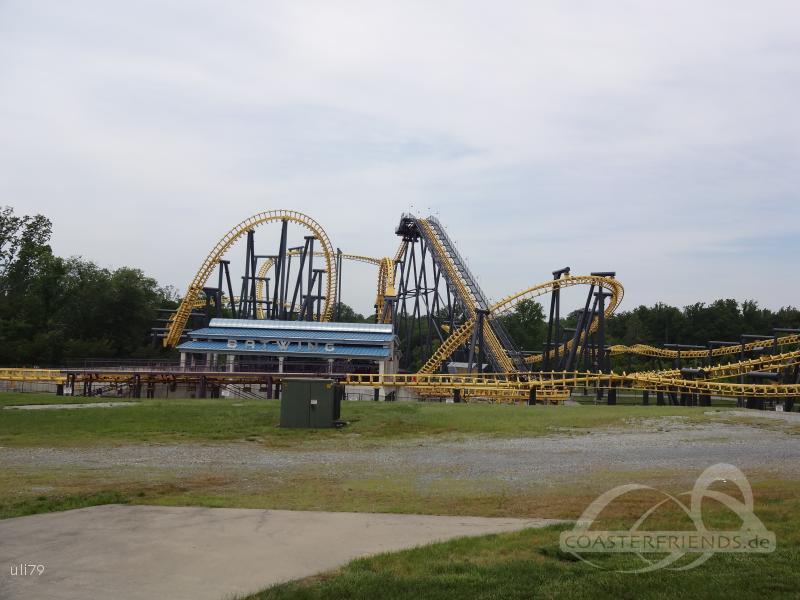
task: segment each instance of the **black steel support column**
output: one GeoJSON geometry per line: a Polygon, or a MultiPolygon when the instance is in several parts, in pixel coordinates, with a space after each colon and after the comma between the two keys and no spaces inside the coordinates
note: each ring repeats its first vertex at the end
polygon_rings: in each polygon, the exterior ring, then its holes
{"type": "Polygon", "coordinates": [[[611,294],[602,290],[594,293],[598,300],[597,311],[598,324],[597,333],[597,342],[598,364],[599,370],[604,373],[608,373],[610,368],[606,346],[605,329],[605,299],[611,296],[611,294]]]}
{"type": "Polygon", "coordinates": [[[253,319],[257,318],[256,309],[256,266],[257,260],[255,254],[254,230],[250,229],[247,234],[245,265],[245,273],[242,277],[242,283],[239,302],[239,318],[249,319],[253,319]]]}
{"type": "Polygon", "coordinates": [[[468,352],[467,371],[468,373],[472,373],[474,364],[475,354],[475,349],[478,342],[478,337],[481,331],[482,318],[478,314],[473,329],[468,352]]]}
{"type": "Polygon", "coordinates": [[[485,357],[485,348],[484,327],[488,320],[488,310],[484,310],[478,309],[477,314],[478,342],[478,373],[483,373],[485,357]]]}
{"type": "MultiPolygon", "coordinates": [[[[547,371],[551,370],[550,350],[556,343],[553,360],[556,365],[558,364],[559,349],[561,341],[560,306],[560,285],[554,282],[551,294],[551,301],[550,305],[545,353],[543,357],[542,370],[547,371]]],[[[570,271],[569,266],[552,272],[553,280],[556,281],[564,275],[568,275],[570,271]]]]}
{"type": "Polygon", "coordinates": [[[607,405],[617,405],[617,388],[615,384],[611,384],[608,390],[607,405]]]}
{"type": "MultiPolygon", "coordinates": [[[[311,296],[313,294],[314,286],[314,278],[315,274],[314,269],[314,250],[315,236],[308,236],[307,239],[309,243],[308,260],[307,292],[307,296],[311,296]]],[[[313,303],[312,306],[308,320],[313,320],[310,317],[311,312],[313,312],[313,303]]]]}
{"type": "MultiPolygon", "coordinates": [[[[740,361],[744,362],[745,358],[745,343],[743,338],[739,338],[741,339],[740,357],[740,361]]],[[[747,401],[744,396],[737,398],[737,403],[738,407],[745,407],[747,401]]],[[[743,373],[739,378],[739,383],[743,385],[745,382],[745,376],[743,373]]]]}
{"type": "Polygon", "coordinates": [[[337,322],[341,320],[341,298],[342,262],[342,254],[341,249],[337,247],[336,252],[336,278],[337,276],[336,285],[336,314],[335,319],[337,322]]]}
{"type": "Polygon", "coordinates": [[[317,304],[316,315],[314,320],[321,321],[322,312],[322,302],[323,298],[322,291],[322,284],[323,274],[327,272],[323,269],[316,269],[317,275],[317,291],[316,298],[317,304]]]}
{"type": "Polygon", "coordinates": [[[285,313],[285,284],[284,284],[286,265],[287,240],[288,228],[288,221],[284,219],[281,223],[281,233],[278,254],[274,258],[275,273],[273,277],[274,283],[273,302],[271,314],[271,318],[275,319],[279,319],[283,317],[285,313]]]}
{"type": "MultiPolygon", "coordinates": [[[[306,261],[309,257],[309,249],[313,250],[312,241],[314,236],[306,236],[300,259],[300,263],[289,311],[291,318],[295,318],[294,315],[298,300],[301,307],[304,306],[303,297],[303,290],[304,270],[306,261]]],[[[303,320],[303,313],[302,308],[298,310],[297,320],[303,320]]]]}
{"type": "Polygon", "coordinates": [[[574,333],[571,346],[565,362],[564,369],[568,371],[576,370],[576,354],[581,346],[588,343],[589,331],[592,319],[589,315],[589,309],[594,291],[595,285],[591,284],[583,311],[579,314],[574,333]]]}
{"type": "MultiPolygon", "coordinates": [[[[229,265],[230,265],[230,261],[226,260],[219,260],[220,269],[224,272],[225,279],[227,286],[232,318],[237,318],[237,312],[234,300],[232,284],[229,265]]],[[[222,288],[222,272],[219,279],[220,281],[219,287],[222,288]]]]}

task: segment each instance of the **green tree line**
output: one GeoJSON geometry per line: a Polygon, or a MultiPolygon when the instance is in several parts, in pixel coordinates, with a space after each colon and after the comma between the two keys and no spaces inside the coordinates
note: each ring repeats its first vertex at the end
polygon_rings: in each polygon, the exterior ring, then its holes
{"type": "MultiPolygon", "coordinates": [[[[606,344],[646,344],[658,346],[673,343],[704,345],[709,341],[739,341],[741,334],[754,334],[771,335],[774,328],[800,328],[800,309],[788,306],[775,310],[760,307],[754,299],[741,302],[732,299],[720,299],[709,304],[697,303],[680,308],[661,303],[650,306],[641,305],[632,310],[617,312],[608,319],[606,325],[606,344]]],[[[547,324],[544,310],[541,304],[532,300],[526,300],[519,303],[511,313],[503,318],[503,323],[519,349],[541,351],[546,340],[547,324]]],[[[577,310],[561,320],[562,327],[575,327],[577,320],[577,310]]]]}
{"type": "Polygon", "coordinates": [[[659,302],[651,307],[640,306],[632,310],[617,313],[608,320],[608,343],[663,345],[669,343],[704,345],[710,340],[739,341],[741,334],[772,334],[773,328],[800,328],[800,309],[789,306],[774,310],[761,308],[755,300],[747,300],[740,303],[733,299],[720,299],[709,304],[697,303],[679,309],[659,302]]]}
{"type": "Polygon", "coordinates": [[[77,257],[62,258],[54,255],[49,244],[52,228],[51,221],[42,215],[16,216],[12,207],[0,207],[0,365],[57,365],[69,360],[83,358],[130,358],[155,356],[163,352],[150,343],[150,332],[156,321],[158,307],[176,307],[174,291],[159,286],[155,279],[146,276],[141,270],[127,267],[110,270],[77,257]]]}

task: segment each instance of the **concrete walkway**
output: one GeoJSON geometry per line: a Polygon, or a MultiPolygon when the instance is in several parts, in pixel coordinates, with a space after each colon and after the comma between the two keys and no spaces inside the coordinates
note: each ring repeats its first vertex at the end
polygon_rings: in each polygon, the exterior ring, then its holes
{"type": "Polygon", "coordinates": [[[335,513],[268,510],[106,505],[84,509],[4,520],[0,521],[0,595],[3,600],[30,599],[85,600],[99,598],[132,600],[160,598],[174,600],[218,600],[257,591],[273,584],[311,575],[340,566],[358,556],[397,550],[455,537],[486,534],[543,526],[555,521],[490,518],[357,513],[335,513]],[[44,565],[43,575],[11,575],[12,569],[19,571],[21,565],[44,565]]]}

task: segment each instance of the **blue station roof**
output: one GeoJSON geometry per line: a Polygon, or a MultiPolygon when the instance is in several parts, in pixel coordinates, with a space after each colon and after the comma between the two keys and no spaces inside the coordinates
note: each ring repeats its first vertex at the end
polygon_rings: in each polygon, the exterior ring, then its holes
{"type": "Polygon", "coordinates": [[[247,345],[244,341],[236,341],[236,346],[232,347],[227,341],[201,341],[191,340],[178,345],[178,350],[186,352],[201,352],[230,353],[264,353],[277,355],[296,356],[301,355],[308,356],[334,358],[374,359],[378,360],[390,358],[390,348],[374,346],[356,346],[329,344],[312,345],[297,342],[281,345],[276,342],[259,342],[247,345]]]}
{"type": "Polygon", "coordinates": [[[189,341],[179,344],[178,349],[184,352],[210,352],[228,354],[256,354],[337,358],[386,359],[390,357],[394,336],[391,324],[349,323],[232,319],[211,319],[209,326],[189,332],[189,341]]]}
{"type": "Polygon", "coordinates": [[[354,332],[392,334],[392,324],[327,322],[307,321],[258,320],[237,319],[215,318],[210,321],[210,327],[222,327],[303,331],[354,332]]]}
{"type": "Polygon", "coordinates": [[[209,327],[194,330],[188,333],[189,337],[193,339],[252,339],[256,340],[273,339],[289,340],[351,342],[371,344],[387,344],[392,341],[393,335],[390,331],[386,333],[376,333],[364,331],[335,331],[304,329],[281,329],[257,327],[240,327],[214,326],[214,319],[209,327]]]}

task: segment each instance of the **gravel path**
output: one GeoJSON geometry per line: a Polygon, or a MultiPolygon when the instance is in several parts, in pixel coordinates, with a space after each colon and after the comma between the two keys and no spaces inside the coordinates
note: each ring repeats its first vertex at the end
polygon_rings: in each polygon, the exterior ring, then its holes
{"type": "Polygon", "coordinates": [[[376,448],[301,450],[269,449],[257,443],[134,445],[106,448],[0,448],[0,468],[71,467],[120,470],[141,468],[195,472],[290,474],[300,472],[324,472],[337,477],[368,477],[372,474],[413,474],[421,484],[444,477],[490,485],[501,481],[512,487],[553,484],[600,471],[621,472],[659,469],[696,471],[718,462],[730,463],[744,470],[757,469],[788,477],[800,476],[800,437],[782,432],[761,429],[745,425],[719,424],[688,425],[678,418],[640,421],[635,427],[587,434],[568,432],[544,437],[502,439],[486,437],[471,437],[464,440],[409,440],[388,442],[376,448]]]}
{"type": "Polygon", "coordinates": [[[61,404],[42,404],[20,405],[13,405],[4,407],[4,410],[69,410],[89,408],[111,408],[129,406],[136,406],[137,402],[122,401],[124,402],[105,402],[83,403],[61,404]]]}
{"type": "MultiPolygon", "coordinates": [[[[725,416],[731,416],[751,418],[758,418],[780,420],[792,423],[796,423],[800,422],[800,413],[796,412],[760,411],[753,411],[733,410],[727,412],[725,416]]],[[[713,413],[705,413],[709,415],[713,413]]]]}

